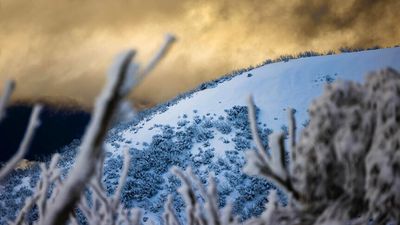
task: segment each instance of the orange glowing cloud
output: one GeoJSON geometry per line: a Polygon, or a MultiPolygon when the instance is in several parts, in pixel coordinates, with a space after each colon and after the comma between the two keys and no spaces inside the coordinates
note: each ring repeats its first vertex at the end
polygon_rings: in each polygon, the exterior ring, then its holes
{"type": "Polygon", "coordinates": [[[294,1],[264,0],[233,1],[225,0],[185,1],[171,0],[130,0],[101,1],[91,0],[62,0],[58,1],[46,0],[0,0],[0,83],[9,78],[15,78],[18,83],[16,98],[34,99],[38,98],[71,99],[85,105],[90,105],[104,82],[104,74],[114,55],[125,48],[136,48],[139,53],[137,60],[145,63],[161,42],[164,33],[171,32],[177,35],[179,40],[170,53],[152,75],[148,77],[132,95],[137,101],[152,104],[166,100],[203,82],[216,78],[233,70],[255,64],[282,54],[295,54],[304,50],[325,51],[343,46],[356,47],[369,47],[375,45],[388,46],[400,43],[400,29],[397,24],[400,1],[396,0],[373,1],[367,0],[336,1],[298,0],[294,1]]]}

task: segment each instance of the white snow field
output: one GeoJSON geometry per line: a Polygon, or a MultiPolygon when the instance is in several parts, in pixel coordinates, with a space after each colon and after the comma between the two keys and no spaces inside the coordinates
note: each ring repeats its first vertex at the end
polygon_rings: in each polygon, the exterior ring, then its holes
{"type": "MultiPolygon", "coordinates": [[[[244,161],[244,151],[252,147],[251,137],[248,126],[246,105],[248,96],[253,94],[256,106],[260,109],[258,115],[259,128],[264,138],[272,131],[282,131],[287,123],[287,107],[294,108],[299,131],[307,123],[307,109],[313,99],[321,94],[325,85],[335,80],[352,80],[361,82],[367,73],[388,67],[400,70],[400,47],[322,56],[315,56],[268,64],[245,72],[215,85],[206,85],[204,90],[197,91],[176,101],[172,104],[161,106],[138,122],[118,125],[111,131],[106,143],[107,154],[104,179],[105,185],[111,194],[115,189],[122,163],[123,148],[128,147],[133,157],[128,180],[123,192],[122,200],[127,207],[139,207],[143,209],[145,222],[149,218],[156,219],[162,215],[163,206],[168,194],[174,194],[174,204],[179,214],[184,203],[174,190],[180,185],[178,181],[168,170],[173,166],[185,168],[190,166],[205,183],[208,173],[216,174],[221,207],[228,202],[233,202],[234,212],[243,218],[247,218],[260,214],[267,200],[266,195],[269,189],[274,187],[265,180],[244,175],[241,171],[244,161]]],[[[0,193],[0,223],[4,223],[4,219],[13,217],[17,208],[21,207],[20,201],[12,203],[11,199],[15,199],[15,195],[22,196],[28,195],[34,184],[33,180],[38,178],[38,169],[20,172],[4,184],[3,191],[17,185],[18,190],[0,193]],[[21,188],[21,183],[31,183],[25,189],[21,188]],[[26,181],[26,176],[32,177],[26,181]]],[[[75,142],[61,151],[64,158],[60,166],[67,168],[73,164],[73,156],[79,143],[75,142]]]]}
{"type": "Polygon", "coordinates": [[[206,115],[207,113],[223,115],[225,110],[237,105],[246,106],[247,96],[253,95],[257,106],[261,109],[259,120],[266,123],[269,128],[276,129],[287,123],[287,114],[284,109],[291,107],[297,110],[296,119],[300,123],[307,119],[307,109],[312,100],[321,94],[325,85],[331,79],[362,81],[367,73],[388,67],[400,70],[400,47],[349,53],[344,53],[336,55],[322,56],[294,59],[287,62],[281,62],[269,64],[244,73],[220,84],[215,88],[211,88],[194,93],[190,98],[182,100],[161,114],[157,114],[150,121],[144,121],[136,134],[127,130],[123,132],[123,137],[133,141],[149,141],[156,131],[147,129],[157,124],[175,124],[184,113],[190,118],[196,115],[206,115]],[[249,78],[247,74],[253,74],[249,78]],[[192,112],[197,109],[197,113],[192,112]]]}

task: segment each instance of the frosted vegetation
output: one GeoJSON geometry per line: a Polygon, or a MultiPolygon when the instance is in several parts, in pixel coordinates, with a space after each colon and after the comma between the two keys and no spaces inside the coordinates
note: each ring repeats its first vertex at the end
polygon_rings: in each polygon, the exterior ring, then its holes
{"type": "MultiPolygon", "coordinates": [[[[295,109],[289,109],[289,123],[274,133],[265,124],[258,122],[259,111],[250,97],[248,106],[235,106],[225,109],[225,115],[210,114],[199,115],[194,108],[192,118],[183,113],[175,125],[155,124],[147,129],[158,129],[158,134],[153,136],[150,142],[133,142],[124,138],[120,131],[128,129],[134,134],[140,127],[137,119],[123,99],[136,84],[148,74],[167,51],[173,38],[168,36],[164,45],[149,64],[142,69],[131,60],[135,53],[131,51],[120,55],[109,73],[108,82],[97,101],[93,118],[82,141],[75,141],[53,156],[48,162],[37,165],[28,170],[12,170],[23,156],[38,124],[39,105],[33,113],[26,135],[18,152],[10,162],[1,168],[0,222],[15,224],[33,223],[42,224],[147,224],[156,223],[173,225],[276,224],[400,224],[400,146],[399,142],[400,76],[395,70],[389,69],[368,76],[364,85],[351,82],[333,82],[333,77],[322,78],[328,85],[323,95],[309,107],[309,121],[305,122],[300,138],[296,139],[295,109]],[[107,144],[125,151],[118,153],[103,150],[105,139],[107,144]],[[133,119],[130,125],[118,122],[133,119]],[[113,124],[117,124],[111,132],[105,133],[113,124]]],[[[1,118],[14,84],[9,83],[0,102],[1,118]]],[[[212,82],[203,88],[214,87],[212,82]]],[[[314,55],[309,53],[301,57],[314,55]]]]}

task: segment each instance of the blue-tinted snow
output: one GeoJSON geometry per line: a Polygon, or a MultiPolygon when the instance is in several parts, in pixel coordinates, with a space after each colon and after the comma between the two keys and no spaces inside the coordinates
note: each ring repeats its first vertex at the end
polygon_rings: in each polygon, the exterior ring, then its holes
{"type": "MultiPolygon", "coordinates": [[[[245,218],[260,213],[266,200],[265,196],[271,185],[265,180],[246,176],[240,171],[244,161],[244,151],[252,146],[251,137],[248,128],[246,102],[248,95],[252,94],[259,109],[258,116],[259,128],[262,132],[263,141],[271,131],[287,131],[287,107],[295,108],[299,129],[307,124],[307,108],[311,101],[321,93],[325,85],[337,79],[353,80],[360,81],[367,72],[390,66],[400,71],[400,47],[367,51],[296,59],[284,57],[281,62],[269,64],[253,69],[242,70],[242,74],[228,77],[202,85],[198,89],[171,102],[162,105],[142,115],[141,119],[127,124],[120,124],[111,131],[106,143],[106,160],[104,181],[110,193],[114,191],[121,167],[123,148],[128,147],[133,157],[128,181],[123,193],[124,205],[131,207],[141,207],[145,209],[145,217],[160,217],[167,194],[172,193],[176,195],[175,189],[179,184],[178,180],[168,172],[172,165],[183,167],[191,166],[204,182],[209,172],[215,173],[219,184],[220,202],[223,206],[228,200],[234,203],[235,212],[245,218]]],[[[16,212],[24,198],[28,195],[39,175],[37,167],[27,171],[17,171],[0,188],[0,218],[2,224],[16,212]]],[[[60,164],[65,168],[69,168],[79,142],[75,142],[63,150],[63,160],[60,164]]],[[[183,202],[177,195],[174,203],[178,211],[182,210],[183,202]]],[[[36,217],[33,212],[31,218],[36,217]]]]}

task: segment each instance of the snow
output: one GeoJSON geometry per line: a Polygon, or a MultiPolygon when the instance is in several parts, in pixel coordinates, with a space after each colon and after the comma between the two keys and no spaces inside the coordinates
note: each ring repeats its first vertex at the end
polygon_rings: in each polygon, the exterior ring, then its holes
{"type": "MultiPolygon", "coordinates": [[[[138,123],[119,124],[111,132],[104,146],[107,153],[105,169],[106,187],[112,194],[118,180],[122,163],[121,157],[124,149],[128,146],[133,157],[126,185],[122,192],[122,202],[130,207],[144,207],[144,216],[154,218],[161,217],[164,204],[169,193],[174,193],[174,206],[178,212],[184,202],[173,190],[180,185],[168,170],[173,166],[185,167],[192,166],[194,172],[206,183],[208,172],[216,173],[219,192],[225,192],[219,199],[224,204],[228,201],[233,203],[233,212],[243,215],[243,218],[259,214],[266,201],[267,195],[272,186],[264,180],[245,176],[241,169],[244,163],[244,152],[253,145],[248,124],[246,107],[249,94],[253,95],[255,103],[258,108],[258,125],[263,143],[270,130],[281,131],[283,125],[289,126],[287,107],[295,108],[298,133],[308,119],[307,108],[312,100],[321,94],[325,85],[336,79],[361,81],[367,73],[387,67],[400,70],[400,47],[324,56],[317,56],[297,59],[264,65],[228,79],[221,83],[193,93],[185,98],[180,99],[176,104],[162,106],[153,114],[146,116],[138,123]],[[217,128],[223,123],[231,129],[225,132],[217,128]]],[[[76,144],[65,148],[62,165],[66,168],[71,167],[76,144]]],[[[11,197],[0,195],[0,202],[11,197]]],[[[285,198],[278,192],[279,198],[285,198]]],[[[11,184],[22,182],[10,181],[11,184]]]]}
{"type": "Polygon", "coordinates": [[[247,98],[250,94],[254,96],[256,105],[261,109],[260,119],[274,130],[279,129],[283,124],[287,125],[287,117],[286,108],[291,107],[296,109],[296,118],[299,124],[307,119],[307,108],[313,99],[321,94],[326,82],[326,77],[345,80],[361,81],[367,73],[387,67],[391,67],[400,70],[400,47],[392,48],[325,56],[320,56],[295,59],[289,61],[270,64],[257,68],[223,83],[214,88],[199,91],[193,94],[191,98],[182,100],[177,104],[169,108],[166,112],[157,115],[143,125],[135,135],[128,130],[123,133],[123,138],[135,140],[148,141],[155,133],[147,129],[157,124],[171,124],[177,121],[177,117],[183,114],[187,114],[189,118],[193,118],[193,110],[198,110],[197,114],[203,115],[207,113],[220,115],[224,114],[224,110],[237,105],[245,106],[247,98]],[[254,76],[246,76],[249,72],[254,76]]]}
{"type": "MultiPolygon", "coordinates": [[[[146,119],[132,132],[132,127],[121,132],[120,148],[108,145],[107,150],[111,152],[117,152],[122,151],[122,146],[126,146],[126,141],[133,143],[140,142],[135,148],[144,150],[143,142],[151,143],[154,135],[161,134],[160,129],[154,128],[161,125],[171,126],[176,131],[180,131],[176,127],[182,117],[187,116],[186,120],[192,121],[200,117],[217,121],[218,116],[226,116],[225,109],[231,109],[235,106],[247,106],[248,95],[253,95],[256,106],[260,109],[258,122],[275,131],[280,131],[283,125],[288,126],[288,114],[287,110],[290,106],[296,110],[298,133],[308,118],[307,108],[313,99],[321,94],[325,85],[336,79],[361,81],[367,73],[387,67],[400,69],[400,48],[392,48],[342,54],[295,59],[284,62],[270,64],[251,70],[219,84],[215,87],[195,92],[188,98],[183,99],[163,112],[146,119]]],[[[214,137],[208,141],[210,144],[209,148],[214,148],[214,156],[211,161],[215,166],[199,165],[196,172],[202,176],[214,170],[220,170],[218,159],[226,160],[225,151],[237,149],[236,143],[232,140],[237,130],[233,129],[233,133],[225,134],[218,133],[215,128],[211,128],[214,137]],[[223,138],[231,142],[223,143],[223,138]]],[[[233,187],[221,173],[217,177],[221,186],[230,186],[234,189],[228,194],[229,198],[238,198],[241,194],[237,191],[240,187],[233,187]]],[[[197,160],[198,148],[204,145],[202,141],[193,144],[191,150],[192,158],[197,160]]],[[[245,186],[255,185],[247,180],[239,184],[245,186]]],[[[165,173],[162,178],[166,179],[169,173],[165,173]]],[[[251,204],[253,200],[244,204],[251,204]]],[[[221,169],[222,172],[230,169],[221,169]]],[[[238,153],[241,158],[243,153],[238,153]]],[[[187,129],[187,125],[182,129],[187,129]]]]}

